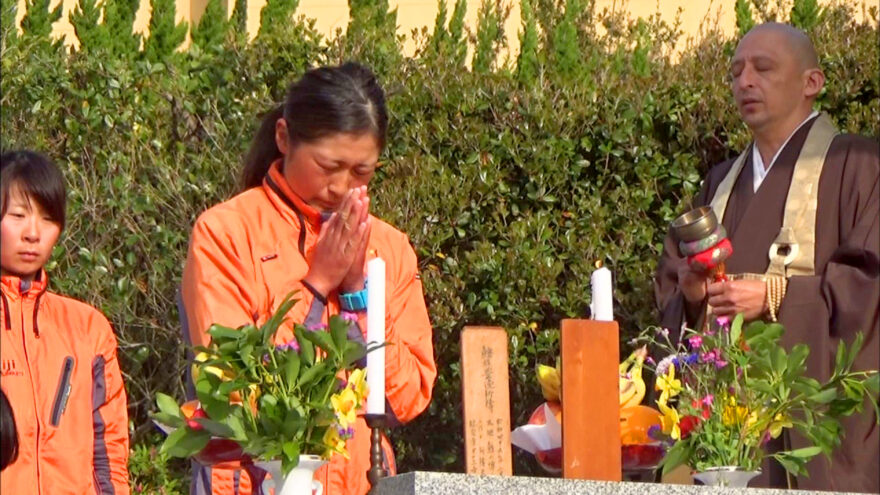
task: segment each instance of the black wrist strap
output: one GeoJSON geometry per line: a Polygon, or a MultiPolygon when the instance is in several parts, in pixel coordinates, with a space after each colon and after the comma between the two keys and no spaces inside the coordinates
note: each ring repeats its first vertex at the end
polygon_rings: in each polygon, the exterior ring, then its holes
{"type": "Polygon", "coordinates": [[[327,304],[327,297],[323,295],[318,291],[309,283],[303,279],[301,282],[303,286],[307,288],[313,295],[316,299],[326,306],[327,304]]]}

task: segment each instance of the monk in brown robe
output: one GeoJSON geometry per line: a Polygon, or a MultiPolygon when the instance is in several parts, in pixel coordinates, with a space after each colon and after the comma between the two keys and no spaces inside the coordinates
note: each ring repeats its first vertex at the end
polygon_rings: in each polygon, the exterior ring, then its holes
{"type": "MultiPolygon", "coordinates": [[[[812,275],[783,275],[787,287],[778,308],[771,308],[767,279],[756,278],[714,283],[688,267],[675,242],[668,235],[655,279],[655,292],[663,326],[675,331],[685,324],[694,329],[709,307],[713,318],[744,313],[746,320],[777,318],[785,326],[784,342],[788,349],[798,342],[810,345],[807,373],[820,381],[829,379],[838,342],[851,343],[858,331],[865,335],[865,342],[853,368],[863,370],[880,368],[880,161],[880,142],[853,135],[829,134],[824,163],[820,160],[815,184],[810,187],[794,179],[796,166],[813,127],[824,118],[831,129],[831,121],[813,111],[813,102],[825,83],[814,48],[806,34],[788,25],[771,23],[757,26],[742,38],[731,61],[730,72],[732,90],[740,115],[751,131],[754,140],[739,159],[721,163],[710,170],[692,206],[718,205],[719,189],[727,189],[722,221],[734,249],[725,266],[729,274],[766,274],[772,264],[768,252],[781,235],[790,188],[808,188],[801,196],[814,197],[814,222],[801,222],[794,236],[809,239],[806,250],[812,257],[812,275]]],[[[822,454],[806,465],[810,476],[796,479],[797,488],[880,493],[880,437],[872,408],[869,404],[864,413],[844,420],[844,439],[830,461],[822,454]]],[[[774,461],[767,461],[758,485],[786,487],[786,472],[774,461]]],[[[780,436],[793,449],[803,445],[797,435],[780,436]]]]}

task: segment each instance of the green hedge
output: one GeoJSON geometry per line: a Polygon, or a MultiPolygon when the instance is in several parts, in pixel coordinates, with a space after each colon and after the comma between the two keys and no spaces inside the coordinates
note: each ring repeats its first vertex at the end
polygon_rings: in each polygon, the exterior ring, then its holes
{"type": "MultiPolygon", "coordinates": [[[[257,115],[282,98],[286,84],[311,66],[356,58],[375,68],[387,91],[392,123],[383,163],[373,184],[375,212],[409,234],[418,252],[432,321],[439,374],[431,406],[419,419],[394,433],[401,470],[463,470],[458,331],[466,324],[501,325],[509,330],[511,412],[514,423],[522,423],[541,398],[533,373],[535,363],[552,363],[558,352],[559,319],[587,315],[590,276],[595,260],[602,259],[615,273],[615,311],[625,337],[656,321],[651,281],[666,225],[694,194],[707,167],[730,156],[747,142],[749,134],[736,115],[726,82],[727,64],[735,44],[707,25],[706,33],[678,58],[670,56],[681,32],[656,18],[636,21],[596,11],[588,0],[523,0],[522,53],[513,61],[496,56],[507,41],[500,27],[507,13],[503,2],[484,1],[478,29],[471,40],[463,26],[464,1],[443,9],[431,34],[419,33],[420,47],[415,57],[404,57],[393,29],[397,20],[384,1],[352,0],[353,20],[345,34],[325,41],[306,18],[287,23],[296,0],[269,0],[256,41],[245,42],[242,1],[229,21],[216,0],[192,34],[193,47],[177,53],[187,27],[173,25],[173,0],[154,0],[153,36],[143,41],[121,30],[132,17],[130,0],[107,0],[103,24],[96,24],[97,6],[85,0],[73,21],[84,47],[74,54],[47,40],[48,0],[33,0],[19,36],[10,22],[14,0],[2,0],[2,149],[28,147],[46,151],[62,165],[70,185],[69,226],[50,264],[54,289],[94,303],[109,316],[117,332],[129,397],[134,441],[141,446],[132,471],[142,488],[166,478],[147,446],[155,441],[147,416],[157,390],[182,396],[183,355],[175,299],[191,225],[199,212],[233,194],[240,161],[258,122],[257,115]],[[475,52],[471,70],[466,54],[469,44],[475,52]]],[[[798,0],[796,17],[816,41],[829,81],[818,102],[848,131],[880,136],[880,79],[877,14],[866,24],[857,24],[846,6],[815,13],[798,0]]],[[[737,1],[740,25],[788,14],[737,1]]],[[[515,472],[538,473],[533,462],[517,453],[515,472]]]]}

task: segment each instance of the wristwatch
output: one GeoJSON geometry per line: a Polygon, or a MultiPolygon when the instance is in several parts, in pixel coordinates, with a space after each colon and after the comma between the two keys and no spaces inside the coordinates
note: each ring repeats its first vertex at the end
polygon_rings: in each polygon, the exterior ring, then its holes
{"type": "Polygon", "coordinates": [[[343,310],[353,312],[367,310],[367,290],[365,288],[359,291],[351,293],[339,293],[339,299],[340,305],[343,310]]]}

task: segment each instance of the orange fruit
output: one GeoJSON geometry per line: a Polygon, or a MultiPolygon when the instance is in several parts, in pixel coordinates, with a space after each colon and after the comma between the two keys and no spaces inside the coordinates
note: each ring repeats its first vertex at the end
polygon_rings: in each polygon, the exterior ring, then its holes
{"type": "Polygon", "coordinates": [[[620,410],[620,422],[621,442],[623,445],[646,444],[655,441],[648,436],[648,430],[655,425],[659,427],[661,414],[657,410],[647,406],[637,405],[620,410]]]}

